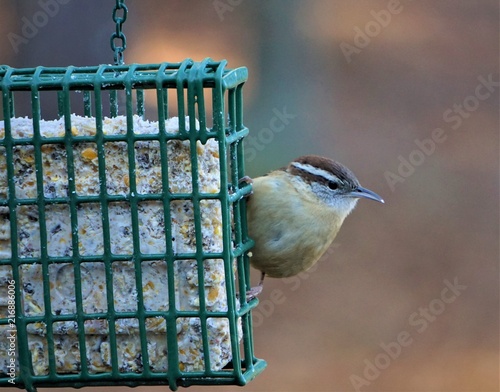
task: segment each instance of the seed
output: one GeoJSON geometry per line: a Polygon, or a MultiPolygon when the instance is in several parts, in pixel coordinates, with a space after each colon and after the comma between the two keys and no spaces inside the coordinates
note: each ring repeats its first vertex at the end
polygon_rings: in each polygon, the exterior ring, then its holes
{"type": "Polygon", "coordinates": [[[97,153],[94,149],[90,148],[87,148],[82,151],[81,156],[85,159],[90,161],[96,158],[97,157],[97,153]]]}

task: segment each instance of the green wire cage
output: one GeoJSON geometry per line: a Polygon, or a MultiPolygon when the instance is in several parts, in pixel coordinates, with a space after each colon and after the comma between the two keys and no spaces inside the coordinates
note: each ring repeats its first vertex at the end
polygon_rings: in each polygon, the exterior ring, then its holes
{"type": "Polygon", "coordinates": [[[244,385],[265,368],[265,362],[254,357],[251,312],[257,300],[247,302],[245,294],[250,285],[248,254],[253,242],[247,237],[245,199],[252,187],[239,181],[244,175],[242,141],[249,131],[243,124],[242,88],[247,78],[247,68],[226,69],[226,62],[184,60],[180,63],[22,69],[0,66],[1,103],[3,116],[0,120],[0,385],[35,391],[37,387],[117,385],[131,386],[168,384],[173,391],[180,386],[222,384],[244,385]],[[50,121],[50,109],[56,112],[50,121]]]}

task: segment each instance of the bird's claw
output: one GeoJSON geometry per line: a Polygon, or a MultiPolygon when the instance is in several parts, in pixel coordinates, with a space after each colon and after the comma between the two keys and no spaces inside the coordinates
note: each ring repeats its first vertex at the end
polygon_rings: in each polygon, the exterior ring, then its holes
{"type": "Polygon", "coordinates": [[[245,175],[246,176],[241,177],[238,182],[240,185],[243,181],[244,182],[248,184],[253,184],[253,179],[250,177],[245,175]]]}
{"type": "MultiPolygon", "coordinates": [[[[253,184],[253,179],[250,177],[245,175],[239,179],[238,184],[242,184],[242,183],[250,185],[253,184]]],[[[248,194],[244,195],[244,197],[248,197],[252,195],[253,194],[253,190],[251,190],[248,194]]]]}
{"type": "Polygon", "coordinates": [[[263,284],[265,276],[265,272],[261,272],[261,277],[258,285],[249,289],[246,293],[246,298],[247,302],[255,298],[262,292],[263,288],[263,284]]]}
{"type": "Polygon", "coordinates": [[[262,292],[263,288],[262,284],[257,286],[253,287],[249,289],[246,293],[246,301],[249,302],[254,299],[262,292]]]}
{"type": "MultiPolygon", "coordinates": [[[[253,184],[253,180],[251,177],[247,176],[244,176],[238,180],[238,184],[243,184],[241,183],[249,184],[249,185],[253,184]]],[[[229,190],[230,194],[234,194],[235,192],[235,186],[231,184],[229,184],[229,190]]],[[[247,197],[253,194],[253,190],[252,190],[247,194],[243,196],[246,197],[247,197]]]]}

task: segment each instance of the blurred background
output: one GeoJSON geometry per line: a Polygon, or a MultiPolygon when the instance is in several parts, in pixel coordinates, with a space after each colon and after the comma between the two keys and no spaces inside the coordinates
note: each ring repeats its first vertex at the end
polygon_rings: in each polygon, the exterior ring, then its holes
{"type": "MultiPolygon", "coordinates": [[[[129,1],[129,16],[123,28],[127,38],[126,62],[144,63],[208,58],[229,60],[229,67],[247,66],[250,76],[245,88],[245,123],[252,133],[247,142],[247,174],[253,177],[282,166],[301,154],[325,155],[344,163],[355,172],[363,185],[384,196],[385,206],[363,200],[347,221],[329,252],[314,269],[292,280],[268,279],[255,315],[255,354],[269,363],[267,369],[244,389],[250,391],[498,391],[499,383],[499,5],[497,0],[366,0],[348,1],[250,0],[129,1]]],[[[60,7],[28,37],[22,27],[42,11],[39,1],[2,0],[0,15],[0,63],[16,67],[90,65],[114,62],[108,39],[115,28],[111,18],[114,0],[56,0],[60,7]]],[[[136,391],[161,391],[168,387],[142,388],[136,391]]],[[[225,391],[240,391],[239,387],[223,387],[225,391]]],[[[117,391],[130,389],[114,387],[101,389],[117,391]]],[[[194,392],[205,388],[191,387],[194,392]]]]}

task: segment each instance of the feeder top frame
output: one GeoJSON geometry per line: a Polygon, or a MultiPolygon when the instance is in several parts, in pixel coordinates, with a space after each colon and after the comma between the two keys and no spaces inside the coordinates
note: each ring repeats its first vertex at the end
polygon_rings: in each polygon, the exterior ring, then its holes
{"type": "Polygon", "coordinates": [[[202,83],[204,87],[216,87],[220,82],[220,87],[224,90],[236,87],[246,81],[248,77],[248,71],[246,67],[241,67],[233,69],[226,69],[227,61],[223,60],[217,62],[207,58],[200,62],[189,59],[175,63],[166,62],[153,64],[106,65],[79,67],[72,66],[66,67],[48,67],[40,66],[32,68],[13,68],[7,65],[0,65],[0,85],[4,90],[17,91],[48,90],[62,90],[66,87],[70,90],[94,90],[97,83],[102,90],[112,90],[126,87],[135,88],[174,88],[179,86],[179,81],[186,88],[188,81],[197,81],[202,83]]]}

